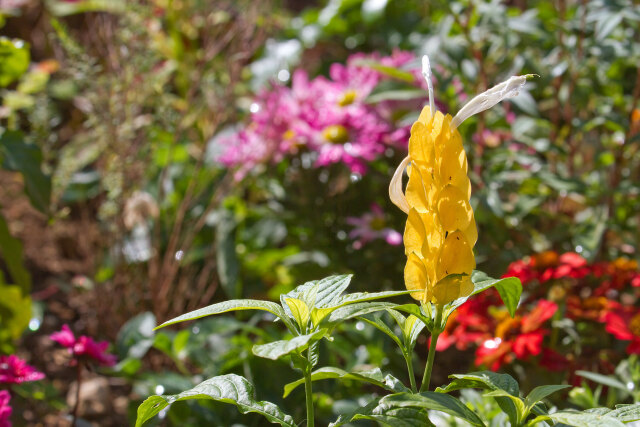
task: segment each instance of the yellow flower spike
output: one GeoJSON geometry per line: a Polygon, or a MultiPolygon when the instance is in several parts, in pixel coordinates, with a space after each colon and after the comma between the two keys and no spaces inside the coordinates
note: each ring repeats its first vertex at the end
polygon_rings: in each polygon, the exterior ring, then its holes
{"type": "Polygon", "coordinates": [[[450,232],[467,229],[473,217],[473,212],[466,195],[458,188],[452,185],[447,185],[438,195],[437,209],[440,221],[445,231],[450,232]]]}
{"type": "Polygon", "coordinates": [[[438,282],[450,274],[465,274],[470,275],[476,265],[474,255],[471,246],[464,235],[460,230],[453,233],[449,233],[444,242],[436,267],[436,275],[438,282]]]}
{"type": "Polygon", "coordinates": [[[406,223],[403,239],[405,247],[405,253],[408,254],[415,252],[422,254],[423,252],[423,247],[427,241],[426,231],[423,219],[415,208],[412,208],[409,212],[408,219],[406,223]]]}
{"type": "Polygon", "coordinates": [[[476,227],[475,217],[472,210],[472,218],[468,227],[462,231],[467,241],[471,247],[475,246],[476,243],[478,238],[477,225],[476,227]]]}
{"type": "Polygon", "coordinates": [[[432,169],[435,167],[434,160],[435,160],[434,145],[429,127],[418,121],[414,123],[411,129],[411,135],[409,141],[409,157],[411,158],[412,162],[427,169],[432,169]]]}
{"type": "Polygon", "coordinates": [[[414,167],[410,174],[405,193],[408,204],[419,212],[427,212],[432,201],[430,200],[433,196],[434,190],[433,180],[430,174],[423,175],[418,167],[414,167]]]}
{"type": "Polygon", "coordinates": [[[414,299],[425,302],[427,301],[428,286],[428,275],[426,267],[423,261],[415,252],[410,252],[407,257],[407,261],[404,272],[405,283],[407,290],[423,290],[423,292],[413,292],[410,294],[414,299]]]}
{"type": "Polygon", "coordinates": [[[404,236],[405,251],[407,258],[404,274],[406,287],[410,290],[424,290],[411,294],[416,300],[442,305],[469,294],[474,290],[470,277],[476,265],[473,249],[478,237],[474,214],[470,204],[471,186],[468,176],[467,157],[457,127],[470,116],[487,109],[504,99],[516,96],[523,87],[528,76],[515,76],[475,97],[461,109],[455,117],[436,111],[428,57],[424,56],[422,63],[429,94],[429,105],[423,108],[417,121],[413,124],[409,141],[409,154],[398,167],[391,182],[389,191],[391,200],[408,215],[404,236]],[[402,192],[402,175],[406,167],[409,177],[405,193],[402,192]]]}

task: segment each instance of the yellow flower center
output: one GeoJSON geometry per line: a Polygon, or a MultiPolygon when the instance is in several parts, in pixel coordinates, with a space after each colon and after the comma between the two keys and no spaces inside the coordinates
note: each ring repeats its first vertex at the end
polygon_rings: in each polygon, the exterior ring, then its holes
{"type": "Polygon", "coordinates": [[[640,337],[640,313],[634,316],[630,321],[629,325],[629,329],[635,336],[640,337]]]}
{"type": "Polygon", "coordinates": [[[349,132],[344,126],[340,125],[330,125],[323,130],[323,135],[326,140],[331,143],[336,144],[343,144],[349,141],[349,132]]]}
{"type": "Polygon", "coordinates": [[[356,100],[357,94],[355,90],[350,90],[346,92],[345,92],[340,100],[339,100],[338,104],[341,106],[347,106],[351,104],[356,100]]]}

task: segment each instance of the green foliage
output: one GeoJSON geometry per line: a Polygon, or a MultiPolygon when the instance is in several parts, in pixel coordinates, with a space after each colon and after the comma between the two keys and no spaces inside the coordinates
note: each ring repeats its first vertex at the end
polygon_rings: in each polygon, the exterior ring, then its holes
{"type": "Polygon", "coordinates": [[[27,71],[29,65],[30,57],[28,44],[21,40],[11,40],[3,36],[0,40],[0,87],[5,87],[17,80],[27,71]]]}
{"type": "Polygon", "coordinates": [[[295,427],[292,417],[282,412],[281,408],[270,402],[256,400],[254,388],[252,384],[244,378],[233,374],[229,374],[204,381],[193,388],[176,395],[164,396],[153,396],[145,400],[138,409],[138,416],[135,427],[141,426],[148,420],[155,416],[162,410],[174,402],[191,399],[208,399],[235,405],[242,413],[255,412],[264,416],[269,422],[279,424],[286,427],[295,427]]]}
{"type": "MultiPolygon", "coordinates": [[[[324,367],[316,370],[311,373],[311,380],[314,381],[329,379],[352,380],[364,382],[375,385],[386,390],[394,392],[405,391],[409,390],[397,379],[389,374],[385,375],[377,368],[367,371],[362,371],[348,372],[335,367],[324,367]]],[[[304,379],[301,379],[284,386],[284,393],[283,397],[287,397],[291,392],[304,383],[304,379]]]]}

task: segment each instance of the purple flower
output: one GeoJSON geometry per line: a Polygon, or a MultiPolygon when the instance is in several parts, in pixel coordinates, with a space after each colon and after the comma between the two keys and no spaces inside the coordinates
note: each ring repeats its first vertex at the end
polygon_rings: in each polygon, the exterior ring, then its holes
{"type": "Polygon", "coordinates": [[[14,355],[7,356],[0,356],[0,383],[13,384],[19,384],[24,382],[37,381],[42,379],[45,375],[26,363],[25,361],[14,355]]]}
{"type": "Polygon", "coordinates": [[[64,324],[61,331],[51,334],[50,337],[52,340],[69,349],[69,352],[76,358],[87,358],[92,359],[101,365],[108,366],[113,366],[117,360],[115,355],[107,354],[107,349],[109,345],[108,341],[96,342],[90,337],[82,335],[76,338],[68,325],[64,324]]]}
{"type": "Polygon", "coordinates": [[[402,244],[402,235],[398,232],[385,226],[385,221],[384,212],[380,206],[375,203],[371,205],[371,211],[364,214],[360,217],[347,217],[346,222],[355,228],[349,233],[349,237],[355,240],[352,246],[356,249],[360,249],[368,242],[378,239],[384,239],[388,244],[396,246],[402,244]]]}
{"type": "Polygon", "coordinates": [[[11,397],[7,390],[0,390],[0,427],[11,427],[10,417],[12,413],[12,409],[9,404],[11,397]]]}

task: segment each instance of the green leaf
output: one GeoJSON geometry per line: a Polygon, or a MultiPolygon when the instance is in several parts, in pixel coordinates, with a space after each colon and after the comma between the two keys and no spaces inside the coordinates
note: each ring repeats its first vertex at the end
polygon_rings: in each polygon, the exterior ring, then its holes
{"type": "Polygon", "coordinates": [[[526,397],[525,400],[525,404],[527,408],[527,412],[538,402],[542,400],[548,396],[561,390],[570,387],[569,385],[545,385],[534,388],[526,397]]]}
{"type": "Polygon", "coordinates": [[[404,351],[404,346],[402,341],[395,333],[392,329],[388,327],[384,321],[379,317],[370,317],[372,318],[365,317],[361,317],[360,319],[373,326],[390,337],[399,347],[401,349],[404,351]]]}
{"type": "MultiPolygon", "coordinates": [[[[500,374],[490,371],[480,371],[467,374],[462,374],[450,375],[454,380],[449,384],[443,388],[437,388],[435,392],[443,392],[447,393],[456,390],[468,388],[477,388],[487,390],[503,390],[515,397],[519,396],[519,386],[516,380],[507,374],[500,374]]],[[[501,397],[495,397],[496,402],[500,407],[509,417],[510,421],[513,425],[517,425],[519,414],[516,404],[507,397],[503,396],[501,397]]]]}
{"type": "Polygon", "coordinates": [[[327,306],[319,306],[316,301],[316,307],[320,307],[314,313],[312,308],[312,315],[315,320],[314,323],[316,325],[337,309],[350,305],[389,297],[393,297],[408,294],[414,291],[385,291],[381,292],[370,293],[366,292],[348,294],[336,299],[327,306]]]}
{"type": "MultiPolygon", "coordinates": [[[[0,351],[6,345],[12,348],[12,342],[18,339],[29,323],[31,316],[31,299],[29,295],[24,295],[20,287],[12,285],[8,285],[4,284],[0,272],[0,351]]],[[[1,351],[3,354],[7,351],[1,351]]]]}
{"type": "Polygon", "coordinates": [[[355,420],[372,420],[378,422],[379,425],[391,427],[431,427],[435,425],[428,419],[428,411],[418,408],[398,408],[392,407],[384,409],[378,409],[378,402],[374,400],[362,408],[360,408],[348,415],[340,415],[338,419],[334,422],[329,424],[329,427],[338,427],[355,420]]]}
{"type": "Polygon", "coordinates": [[[126,2],[122,0],[82,0],[73,2],[61,1],[49,2],[48,8],[54,16],[65,16],[75,14],[91,12],[106,12],[114,14],[127,12],[126,2]]]}
{"type": "MultiPolygon", "coordinates": [[[[394,308],[398,304],[383,302],[365,302],[363,303],[358,303],[349,305],[336,309],[330,315],[327,320],[328,323],[336,323],[356,317],[364,316],[364,315],[389,309],[394,308]]],[[[333,310],[331,309],[313,309],[318,310],[316,316],[318,317],[322,315],[322,310],[333,310]]],[[[313,320],[315,310],[312,314],[312,318],[313,320]]],[[[313,324],[317,324],[315,320],[313,324]]]]}
{"type": "Polygon", "coordinates": [[[600,384],[606,385],[606,386],[622,390],[628,392],[627,386],[614,377],[587,371],[579,370],[575,372],[577,375],[600,384]]]}
{"type": "Polygon", "coordinates": [[[460,298],[446,305],[445,308],[446,313],[445,318],[458,307],[467,301],[469,297],[482,292],[492,287],[495,287],[512,317],[514,317],[522,291],[522,285],[519,279],[514,277],[499,279],[494,279],[489,277],[483,272],[474,270],[472,274],[471,279],[474,285],[474,289],[470,296],[460,298]]]}
{"type": "Polygon", "coordinates": [[[405,345],[409,351],[413,350],[420,334],[425,327],[425,323],[414,315],[410,315],[406,320],[403,332],[404,336],[405,345]]]}
{"type": "Polygon", "coordinates": [[[628,423],[640,420],[640,402],[635,404],[622,404],[616,405],[616,409],[612,410],[609,408],[592,408],[585,411],[586,412],[599,415],[605,415],[608,417],[614,418],[624,423],[628,423]]]}
{"type": "MultiPolygon", "coordinates": [[[[397,392],[403,391],[410,392],[397,378],[390,375],[384,375],[378,367],[367,371],[362,371],[348,372],[338,368],[332,367],[323,367],[312,372],[310,380],[315,381],[327,379],[341,379],[361,381],[369,383],[390,391],[397,392]]],[[[304,379],[300,379],[286,385],[285,384],[283,398],[285,398],[294,390],[299,386],[304,384],[304,379]]]]}
{"type": "Polygon", "coordinates": [[[15,131],[5,131],[0,137],[0,156],[3,161],[3,166],[10,170],[20,172],[24,180],[24,189],[34,207],[43,213],[47,214],[49,209],[51,190],[51,179],[41,171],[42,155],[40,148],[33,144],[27,144],[24,140],[22,133],[15,131]]]}
{"type": "Polygon", "coordinates": [[[504,390],[514,396],[519,396],[519,386],[516,380],[508,374],[501,374],[490,371],[479,371],[466,374],[456,374],[449,376],[454,380],[443,388],[439,388],[435,391],[446,393],[460,389],[471,388],[476,388],[488,390],[504,390]]]}
{"type": "Polygon", "coordinates": [[[367,97],[364,102],[368,104],[373,104],[378,103],[384,101],[403,101],[417,99],[425,99],[426,95],[425,91],[421,89],[403,89],[401,90],[389,90],[372,94],[367,97]]]}
{"type": "Polygon", "coordinates": [[[321,329],[311,334],[303,335],[294,337],[288,340],[281,340],[261,345],[254,345],[252,349],[253,354],[260,357],[276,360],[292,353],[301,351],[307,348],[310,343],[317,341],[326,335],[327,331],[326,329],[321,329]]]}
{"type": "Polygon", "coordinates": [[[387,76],[409,83],[413,83],[415,80],[414,76],[409,72],[405,71],[392,67],[383,65],[381,63],[370,60],[363,59],[361,60],[354,61],[354,65],[359,65],[373,69],[387,76]]]}
{"type": "Polygon", "coordinates": [[[309,291],[313,292],[315,296],[312,306],[322,308],[333,305],[340,297],[349,285],[353,275],[333,275],[317,281],[311,281],[297,287],[290,292],[281,296],[281,301],[284,302],[284,298],[295,298],[305,300],[305,296],[309,297],[309,291]]]}
{"type": "Polygon", "coordinates": [[[3,36],[0,39],[0,87],[5,87],[21,77],[28,69],[30,60],[29,47],[24,41],[15,39],[11,40],[3,36]]]}
{"type": "Polygon", "coordinates": [[[428,329],[431,330],[433,329],[433,320],[424,313],[420,306],[413,304],[406,304],[400,305],[395,307],[394,309],[400,311],[413,315],[425,323],[428,329]]]}
{"type": "Polygon", "coordinates": [[[289,309],[292,314],[293,319],[295,319],[299,326],[301,330],[304,330],[308,322],[310,317],[309,308],[305,302],[296,298],[285,298],[284,301],[286,305],[289,309]]]}
{"type": "Polygon", "coordinates": [[[518,396],[512,395],[504,390],[499,389],[484,394],[485,397],[494,397],[499,405],[508,415],[512,424],[517,425],[527,418],[529,410],[525,405],[525,402],[518,396]],[[505,405],[506,399],[509,399],[515,409],[515,414],[511,405],[505,405]]]}
{"type": "Polygon", "coordinates": [[[623,404],[615,405],[616,409],[606,414],[607,416],[615,418],[624,423],[627,423],[640,420],[640,403],[636,403],[634,404],[623,404]]]}
{"type": "Polygon", "coordinates": [[[561,411],[535,418],[538,419],[545,417],[552,420],[557,423],[562,423],[569,426],[580,427],[621,427],[625,425],[620,421],[607,415],[602,415],[584,412],[570,411],[561,411]]]}
{"type": "Polygon", "coordinates": [[[142,426],[145,422],[153,417],[169,405],[177,401],[193,399],[207,399],[236,405],[242,414],[253,412],[261,414],[271,423],[277,423],[286,427],[296,427],[296,424],[291,416],[287,415],[275,404],[265,401],[256,401],[254,387],[249,381],[242,377],[234,374],[229,374],[209,379],[199,384],[190,390],[185,391],[176,395],[158,396],[152,396],[146,399],[139,407],[137,413],[136,427],[142,426]]]}
{"type": "Polygon", "coordinates": [[[125,323],[118,333],[116,340],[116,349],[120,358],[130,357],[135,358],[142,358],[153,344],[154,340],[154,328],[156,325],[156,319],[152,312],[145,312],[134,317],[125,323]]]}
{"type": "Polygon", "coordinates": [[[475,426],[485,426],[480,418],[463,403],[458,399],[452,396],[445,394],[427,391],[419,394],[415,394],[408,392],[389,395],[382,398],[375,409],[371,413],[383,415],[387,414],[389,410],[395,410],[403,408],[410,408],[416,410],[434,410],[443,412],[466,421],[475,426]]]}
{"type": "Polygon", "coordinates": [[[29,295],[31,288],[31,278],[30,274],[24,266],[23,261],[23,248],[22,243],[11,235],[4,217],[0,214],[0,253],[11,276],[12,282],[19,287],[23,295],[29,295]]]}
{"type": "Polygon", "coordinates": [[[218,303],[184,314],[165,322],[153,329],[156,330],[180,322],[198,319],[204,317],[223,313],[231,311],[244,310],[263,310],[272,313],[283,321],[291,331],[295,330],[289,319],[281,306],[273,302],[260,300],[244,299],[239,299],[218,303]]]}

